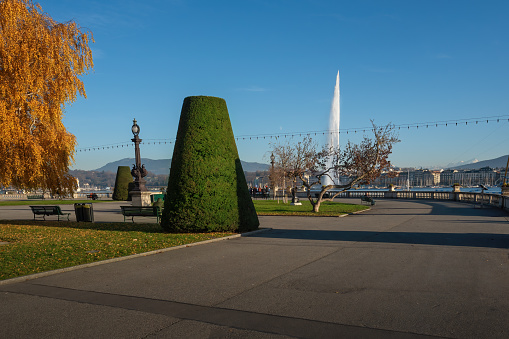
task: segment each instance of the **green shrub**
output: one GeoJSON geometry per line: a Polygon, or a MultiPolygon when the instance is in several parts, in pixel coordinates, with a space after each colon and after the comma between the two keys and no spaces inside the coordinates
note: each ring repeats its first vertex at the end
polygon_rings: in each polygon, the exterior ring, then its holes
{"type": "Polygon", "coordinates": [[[114,190],[112,197],[113,200],[124,201],[128,200],[129,183],[133,182],[133,178],[131,174],[130,166],[118,166],[114,190]]]}
{"type": "Polygon", "coordinates": [[[161,226],[168,232],[216,232],[225,231],[242,232],[256,229],[260,225],[248,190],[244,174],[239,158],[225,100],[220,98],[201,96],[184,98],[172,161],[161,226]]]}
{"type": "Polygon", "coordinates": [[[132,201],[132,198],[131,193],[135,187],[135,182],[133,181],[131,182],[129,182],[128,187],[128,192],[127,201],[132,201]]]}

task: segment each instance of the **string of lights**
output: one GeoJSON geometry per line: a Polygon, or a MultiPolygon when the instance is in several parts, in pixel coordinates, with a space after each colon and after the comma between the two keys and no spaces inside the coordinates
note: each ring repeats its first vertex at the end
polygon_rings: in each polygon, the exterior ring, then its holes
{"type": "MultiPolygon", "coordinates": [[[[436,121],[394,125],[395,130],[403,130],[432,128],[456,126],[463,126],[485,124],[492,122],[500,123],[501,122],[509,122],[509,115],[494,116],[451,120],[436,121]]],[[[236,141],[249,140],[263,140],[272,139],[277,140],[280,138],[288,138],[324,135],[337,133],[350,135],[348,134],[364,133],[373,129],[371,127],[363,127],[359,128],[352,128],[336,130],[327,130],[311,131],[295,132],[272,134],[264,134],[242,135],[235,137],[236,141]]],[[[118,143],[80,148],[75,149],[78,152],[87,152],[121,148],[134,146],[132,142],[123,142],[118,143]]],[[[154,145],[173,144],[176,140],[168,139],[147,139],[140,144],[145,145],[154,145]]]]}

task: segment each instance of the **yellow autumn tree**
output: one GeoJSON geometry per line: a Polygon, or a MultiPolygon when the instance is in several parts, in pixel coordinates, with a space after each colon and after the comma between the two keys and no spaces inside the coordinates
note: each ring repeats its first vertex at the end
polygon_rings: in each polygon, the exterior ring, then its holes
{"type": "Polygon", "coordinates": [[[75,179],[68,174],[69,166],[73,162],[76,142],[75,136],[68,132],[62,122],[65,105],[75,101],[78,93],[86,98],[84,86],[79,77],[93,67],[92,54],[88,44],[94,40],[89,31],[82,32],[79,26],[73,21],[59,23],[43,12],[41,7],[29,0],[0,0],[0,185],[30,190],[40,188],[49,190],[54,194],[65,195],[71,193],[77,185],[75,179]]]}

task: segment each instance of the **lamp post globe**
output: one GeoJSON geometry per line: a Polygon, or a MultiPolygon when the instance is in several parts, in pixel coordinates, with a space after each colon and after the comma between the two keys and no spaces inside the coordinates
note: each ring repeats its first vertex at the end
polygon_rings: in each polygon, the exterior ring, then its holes
{"type": "Polygon", "coordinates": [[[135,137],[139,135],[140,129],[140,128],[137,124],[137,123],[136,119],[133,119],[133,125],[131,129],[132,132],[135,137]]]}

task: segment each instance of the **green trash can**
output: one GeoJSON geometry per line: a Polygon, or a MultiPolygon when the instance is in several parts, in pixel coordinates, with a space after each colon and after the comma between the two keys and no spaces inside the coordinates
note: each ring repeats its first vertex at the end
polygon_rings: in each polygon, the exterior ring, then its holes
{"type": "Polygon", "coordinates": [[[151,194],[150,199],[151,197],[151,202],[152,204],[156,202],[157,202],[158,199],[162,199],[163,203],[164,202],[165,196],[165,194],[151,194]]]}
{"type": "Polygon", "coordinates": [[[75,203],[74,206],[76,217],[76,221],[79,222],[93,222],[94,220],[93,211],[93,207],[92,203],[75,203]]]}

